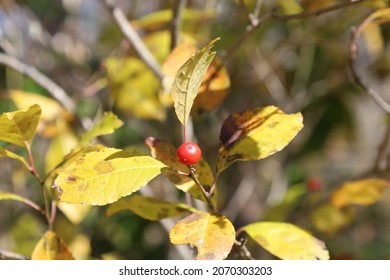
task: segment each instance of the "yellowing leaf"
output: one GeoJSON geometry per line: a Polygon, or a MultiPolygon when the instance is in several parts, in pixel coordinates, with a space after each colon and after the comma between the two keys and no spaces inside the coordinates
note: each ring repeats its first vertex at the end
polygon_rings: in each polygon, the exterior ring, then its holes
{"type": "Polygon", "coordinates": [[[74,204],[64,203],[58,203],[58,207],[61,211],[72,223],[77,225],[81,223],[90,211],[92,207],[93,206],[87,205],[74,204]]]}
{"type": "Polygon", "coordinates": [[[340,208],[349,205],[353,204],[358,205],[370,205],[375,203],[382,198],[385,189],[389,187],[389,183],[387,180],[379,179],[365,179],[356,181],[348,182],[344,184],[334,191],[331,196],[331,203],[336,207],[340,208]]]}
{"type": "Polygon", "coordinates": [[[59,200],[63,202],[93,205],[102,205],[114,202],[127,195],[131,194],[147,184],[151,180],[158,175],[165,166],[164,164],[148,156],[133,156],[125,151],[112,148],[105,148],[98,151],[88,153],[74,161],[68,166],[60,172],[53,185],[59,192],[59,200]]]}
{"type": "Polygon", "coordinates": [[[212,110],[220,105],[227,95],[227,91],[230,86],[230,79],[227,72],[226,68],[222,66],[218,65],[218,63],[215,59],[211,64],[204,78],[198,94],[194,101],[193,108],[193,112],[195,115],[199,115],[203,113],[212,111],[212,110]]]}
{"type": "Polygon", "coordinates": [[[197,247],[198,251],[196,259],[201,260],[221,260],[226,258],[230,252],[235,241],[235,231],[233,226],[227,218],[221,215],[206,213],[208,212],[197,212],[177,222],[170,232],[170,239],[173,244],[189,244],[197,247]]]}
{"type": "Polygon", "coordinates": [[[172,84],[171,93],[173,97],[175,110],[177,116],[180,122],[185,126],[193,104],[193,103],[205,74],[214,57],[217,53],[210,51],[214,44],[219,39],[215,39],[192,56],[178,71],[172,84]]]}
{"type": "Polygon", "coordinates": [[[56,233],[52,231],[47,231],[44,235],[39,241],[31,255],[31,260],[75,260],[68,248],[64,241],[57,237],[56,233]]]}
{"type": "Polygon", "coordinates": [[[326,234],[333,235],[353,222],[354,214],[351,210],[346,208],[342,209],[337,208],[328,203],[327,204],[322,205],[314,210],[313,211],[310,216],[313,225],[316,230],[326,234]]]}
{"type": "Polygon", "coordinates": [[[111,112],[105,112],[103,118],[91,128],[88,131],[81,135],[80,140],[80,145],[85,145],[89,143],[95,138],[99,136],[113,133],[115,130],[123,125],[123,123],[116,115],[111,112]]]}
{"type": "Polygon", "coordinates": [[[117,109],[127,114],[146,119],[156,119],[161,121],[165,119],[165,107],[160,103],[158,95],[160,87],[160,82],[146,65],[139,59],[129,57],[121,59],[112,57],[106,60],[105,64],[107,72],[109,88],[117,109]]]}
{"type": "Polygon", "coordinates": [[[219,173],[236,161],[242,161],[257,160],[265,158],[283,149],[296,135],[303,128],[302,117],[301,113],[291,114],[286,114],[278,108],[274,106],[259,108],[248,110],[230,115],[223,123],[220,134],[220,139],[221,143],[217,163],[217,172],[219,173]]]}
{"type": "Polygon", "coordinates": [[[10,158],[15,159],[21,162],[27,167],[29,167],[29,165],[25,159],[23,157],[16,154],[8,150],[1,147],[0,148],[0,157],[6,157],[10,158]]]}
{"type": "Polygon", "coordinates": [[[174,203],[160,200],[152,197],[148,197],[137,195],[131,195],[130,197],[122,199],[114,203],[107,209],[106,214],[107,216],[111,216],[116,213],[122,211],[127,210],[132,212],[145,219],[153,221],[157,221],[163,219],[182,215],[197,211],[196,209],[192,208],[185,204],[179,203],[174,203]]]}
{"type": "Polygon", "coordinates": [[[324,243],[300,228],[294,225],[288,223],[274,222],[258,222],[243,227],[243,230],[261,246],[272,254],[281,259],[300,260],[307,260],[316,259],[325,260],[329,259],[329,253],[326,249],[324,243]]]}
{"type": "Polygon", "coordinates": [[[41,112],[39,105],[34,105],[25,110],[21,110],[0,114],[0,140],[2,140],[22,147],[26,147],[26,143],[30,143],[34,136],[39,120],[41,112]]]}
{"type": "Polygon", "coordinates": [[[21,196],[17,195],[13,193],[3,192],[0,191],[0,200],[12,200],[22,202],[26,203],[24,202],[28,201],[27,199],[21,196]]]}
{"type": "MultiPolygon", "coordinates": [[[[145,140],[145,144],[151,149],[151,153],[154,158],[160,161],[171,169],[164,170],[163,174],[168,177],[171,182],[174,183],[177,188],[192,195],[196,198],[205,202],[207,202],[202,192],[193,180],[187,176],[179,175],[175,170],[185,173],[189,173],[188,167],[179,162],[177,158],[177,149],[170,143],[168,141],[157,139],[153,137],[149,137],[145,140]]],[[[197,178],[207,191],[209,191],[214,181],[214,177],[211,169],[207,162],[202,158],[199,162],[194,165],[196,172],[197,178]]],[[[211,199],[215,207],[217,198],[216,191],[214,191],[211,199]]]]}
{"type": "Polygon", "coordinates": [[[282,9],[284,14],[294,14],[302,12],[302,7],[298,4],[296,0],[277,0],[278,4],[281,8],[282,9]]]}

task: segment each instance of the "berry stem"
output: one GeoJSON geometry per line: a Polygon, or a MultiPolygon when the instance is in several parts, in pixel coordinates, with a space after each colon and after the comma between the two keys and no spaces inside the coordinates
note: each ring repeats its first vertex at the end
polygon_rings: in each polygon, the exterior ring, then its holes
{"type": "Polygon", "coordinates": [[[196,171],[194,167],[192,165],[188,165],[188,167],[190,171],[190,178],[194,181],[201,191],[205,198],[207,202],[207,204],[210,209],[212,213],[217,213],[217,210],[212,202],[210,193],[207,192],[196,176],[195,171],[196,171]]]}

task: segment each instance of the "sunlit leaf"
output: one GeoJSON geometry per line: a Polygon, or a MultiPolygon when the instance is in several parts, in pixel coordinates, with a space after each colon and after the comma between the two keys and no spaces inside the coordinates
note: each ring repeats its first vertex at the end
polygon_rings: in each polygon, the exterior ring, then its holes
{"type": "Polygon", "coordinates": [[[221,215],[206,213],[208,212],[197,212],[199,213],[194,213],[176,223],[170,232],[170,239],[173,244],[189,244],[194,246],[198,249],[198,253],[196,259],[203,260],[205,259],[210,260],[221,260],[226,258],[230,252],[235,241],[235,231],[233,226],[227,218],[221,215]]]}
{"type": "MultiPolygon", "coordinates": [[[[151,149],[151,153],[154,158],[162,162],[167,166],[171,167],[164,170],[163,174],[168,177],[171,182],[174,183],[177,188],[192,195],[196,198],[201,200],[207,202],[203,194],[193,180],[187,176],[181,175],[171,169],[173,169],[188,174],[189,172],[188,167],[179,162],[177,158],[177,148],[167,141],[154,138],[155,137],[148,137],[145,141],[146,145],[151,149]]],[[[214,177],[211,169],[207,162],[202,158],[199,162],[194,165],[198,179],[204,188],[209,191],[214,181],[214,177]]],[[[217,198],[216,191],[214,191],[211,198],[215,207],[217,198]]]]}
{"type": "Polygon", "coordinates": [[[375,203],[383,197],[384,191],[390,186],[389,181],[381,179],[364,179],[362,180],[348,182],[342,185],[333,192],[331,196],[331,203],[336,207],[340,208],[351,204],[358,205],[370,205],[375,203]]]}
{"type": "Polygon", "coordinates": [[[353,210],[346,208],[340,209],[335,207],[328,203],[326,203],[315,209],[313,211],[310,215],[311,220],[313,225],[316,230],[329,235],[334,235],[342,229],[349,225],[353,220],[355,216],[353,210]]]}
{"type": "Polygon", "coordinates": [[[25,158],[14,153],[8,150],[1,147],[0,148],[0,157],[6,157],[18,160],[19,161],[25,165],[27,167],[29,167],[29,165],[25,159],[25,158]]]}
{"type": "Polygon", "coordinates": [[[19,109],[27,108],[37,103],[41,108],[41,112],[39,124],[37,130],[39,134],[45,137],[53,137],[62,133],[62,132],[58,125],[62,125],[67,122],[71,121],[73,117],[70,112],[66,111],[57,101],[51,98],[41,95],[35,93],[27,92],[19,90],[10,90],[9,93],[12,100],[19,109]]]}
{"type": "Polygon", "coordinates": [[[91,128],[83,134],[81,135],[80,140],[80,145],[85,145],[89,143],[95,138],[99,136],[113,133],[115,130],[123,125],[123,123],[116,115],[111,112],[105,112],[103,118],[91,128]]]}
{"type": "Polygon", "coordinates": [[[175,110],[177,116],[180,122],[184,125],[186,125],[194,100],[198,93],[199,88],[208,68],[217,52],[211,52],[211,48],[218,39],[215,39],[196,53],[180,67],[176,75],[171,89],[171,93],[173,97],[175,110]]]}
{"type": "Polygon", "coordinates": [[[26,143],[30,143],[34,136],[39,120],[41,112],[39,105],[34,105],[25,110],[21,110],[0,114],[0,140],[8,142],[22,147],[26,147],[26,143]]]}
{"type": "Polygon", "coordinates": [[[58,237],[55,232],[51,231],[47,231],[44,235],[39,241],[31,255],[31,260],[75,260],[68,248],[64,241],[58,237]]]}
{"type": "Polygon", "coordinates": [[[146,119],[156,119],[161,121],[165,119],[165,107],[160,103],[158,95],[160,88],[160,82],[150,69],[140,59],[128,57],[126,58],[118,58],[110,57],[105,62],[107,72],[109,88],[117,109],[127,114],[146,119]]]}
{"type": "Polygon", "coordinates": [[[283,149],[297,134],[303,128],[302,117],[301,113],[291,114],[286,114],[278,108],[273,106],[251,109],[230,115],[224,122],[220,134],[220,139],[221,143],[217,163],[217,170],[219,173],[236,161],[242,161],[257,160],[265,158],[283,149]]]}
{"type": "Polygon", "coordinates": [[[281,259],[300,260],[305,260],[318,259],[325,260],[329,259],[329,252],[327,251],[323,242],[317,239],[302,229],[292,224],[277,222],[259,222],[244,226],[243,230],[261,246],[272,254],[281,259]]]}
{"type": "Polygon", "coordinates": [[[181,203],[174,203],[160,200],[152,197],[148,197],[137,195],[131,195],[130,197],[122,199],[114,203],[108,208],[106,212],[107,216],[110,216],[121,211],[130,211],[145,219],[153,221],[157,221],[163,219],[182,215],[197,211],[196,209],[192,208],[185,204],[181,203]]]}
{"type": "Polygon", "coordinates": [[[71,204],[67,203],[58,203],[58,207],[61,211],[73,224],[77,225],[81,223],[91,210],[92,206],[90,205],[71,204]]]}
{"type": "Polygon", "coordinates": [[[147,184],[151,180],[158,175],[165,166],[164,164],[148,156],[134,156],[122,150],[111,148],[106,148],[98,151],[87,153],[73,162],[60,172],[53,185],[59,192],[59,200],[63,202],[75,203],[93,205],[102,205],[114,202],[127,195],[131,194],[147,184]]]}

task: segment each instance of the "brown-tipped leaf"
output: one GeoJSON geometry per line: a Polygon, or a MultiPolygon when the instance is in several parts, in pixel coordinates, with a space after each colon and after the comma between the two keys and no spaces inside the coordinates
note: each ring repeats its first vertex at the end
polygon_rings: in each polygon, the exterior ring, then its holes
{"type": "Polygon", "coordinates": [[[217,163],[217,171],[220,173],[234,162],[239,161],[259,160],[267,157],[283,149],[297,134],[303,128],[303,121],[301,113],[291,114],[286,114],[278,108],[274,106],[257,108],[252,109],[233,114],[228,117],[223,124],[220,134],[220,139],[221,143],[217,163]]]}
{"type": "Polygon", "coordinates": [[[51,231],[47,231],[44,235],[39,241],[31,255],[31,260],[75,260],[68,248],[64,241],[58,237],[55,232],[51,231]]]}

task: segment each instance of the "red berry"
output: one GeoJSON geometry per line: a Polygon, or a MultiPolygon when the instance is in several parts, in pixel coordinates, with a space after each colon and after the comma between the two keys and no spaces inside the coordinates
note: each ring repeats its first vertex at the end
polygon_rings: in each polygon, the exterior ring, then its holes
{"type": "Polygon", "coordinates": [[[312,177],[314,178],[310,178],[307,182],[307,186],[309,190],[313,192],[317,191],[321,189],[321,182],[318,178],[312,177]]]}
{"type": "Polygon", "coordinates": [[[196,144],[191,142],[185,142],[187,143],[183,143],[178,149],[177,152],[178,160],[185,165],[191,165],[197,163],[201,158],[201,151],[200,147],[196,144]]]}

